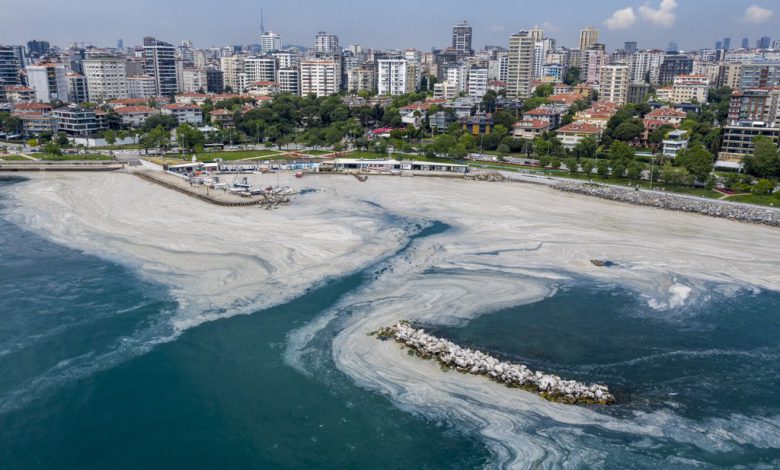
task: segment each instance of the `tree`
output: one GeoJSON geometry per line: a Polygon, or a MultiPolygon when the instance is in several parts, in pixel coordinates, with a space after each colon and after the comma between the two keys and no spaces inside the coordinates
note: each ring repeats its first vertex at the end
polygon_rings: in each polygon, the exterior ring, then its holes
{"type": "Polygon", "coordinates": [[[772,140],[764,136],[758,136],[753,139],[754,147],[754,151],[752,155],[748,155],[743,158],[743,162],[746,173],[764,178],[771,177],[777,175],[780,170],[780,155],[778,155],[778,147],[772,140]]]}
{"type": "Polygon", "coordinates": [[[545,83],[536,87],[534,91],[534,96],[541,98],[547,98],[553,94],[553,85],[549,83],[545,83]]]}
{"type": "Polygon", "coordinates": [[[57,135],[56,144],[60,147],[62,148],[70,146],[70,142],[67,135],[63,132],[59,132],[57,135]]]}
{"type": "Polygon", "coordinates": [[[104,132],[103,136],[105,140],[108,145],[114,145],[116,142],[116,135],[114,131],[112,130],[108,130],[104,132]]]}
{"type": "Polygon", "coordinates": [[[635,161],[628,164],[627,170],[627,175],[629,179],[633,181],[637,181],[641,178],[643,167],[640,163],[635,161]]]}
{"type": "Polygon", "coordinates": [[[611,170],[612,176],[616,178],[623,178],[625,175],[627,166],[623,160],[617,160],[613,162],[611,170]]]}
{"type": "Polygon", "coordinates": [[[58,155],[56,156],[62,155],[62,152],[59,146],[54,142],[48,142],[48,143],[44,145],[43,150],[44,153],[50,155],[58,155]]]}
{"type": "Polygon", "coordinates": [[[574,154],[576,158],[591,158],[595,157],[598,146],[598,143],[595,137],[589,136],[581,140],[575,145],[574,150],[574,154]]]}
{"type": "Polygon", "coordinates": [[[578,165],[577,163],[577,159],[573,157],[569,157],[565,159],[565,165],[567,168],[570,174],[574,174],[577,173],[577,169],[578,165]]]}
{"type": "Polygon", "coordinates": [[[609,152],[609,158],[614,161],[618,161],[625,165],[634,159],[635,155],[633,148],[627,144],[623,142],[619,141],[615,141],[610,145],[609,152]]]}
{"type": "Polygon", "coordinates": [[[561,165],[561,162],[559,158],[555,157],[554,157],[550,159],[550,167],[554,169],[559,169],[561,165]]]}
{"type": "Polygon", "coordinates": [[[766,179],[760,179],[754,186],[750,192],[754,195],[770,195],[774,190],[774,184],[770,180],[766,179]]]}
{"type": "Polygon", "coordinates": [[[549,166],[551,162],[551,158],[547,155],[543,155],[538,158],[538,160],[540,167],[545,168],[549,166]]]}
{"type": "Polygon", "coordinates": [[[606,179],[609,175],[609,163],[605,160],[599,160],[596,166],[597,174],[601,177],[606,179]]]}
{"type": "Polygon", "coordinates": [[[205,142],[205,138],[199,130],[187,124],[181,124],[176,130],[177,141],[180,148],[189,152],[194,152],[197,147],[202,147],[205,142]]]}
{"type": "Polygon", "coordinates": [[[590,160],[585,160],[581,165],[581,166],[583,173],[589,177],[591,176],[593,172],[594,166],[593,162],[590,160]]]}
{"type": "Polygon", "coordinates": [[[648,143],[655,145],[660,145],[665,138],[668,132],[674,130],[673,126],[666,124],[659,127],[651,132],[648,137],[648,143]]]}
{"type": "Polygon", "coordinates": [[[579,82],[580,78],[580,67],[569,67],[565,75],[564,79],[564,83],[568,85],[574,85],[579,82]]]}
{"type": "Polygon", "coordinates": [[[511,151],[508,145],[502,143],[497,147],[497,151],[499,156],[503,157],[509,154],[511,151]]]}
{"type": "Polygon", "coordinates": [[[696,143],[676,157],[676,163],[687,170],[697,181],[706,181],[712,169],[713,157],[702,144],[696,143]]]}
{"type": "Polygon", "coordinates": [[[612,137],[617,140],[628,142],[638,138],[641,136],[644,129],[641,121],[635,120],[631,120],[619,124],[612,133],[612,137]]]}

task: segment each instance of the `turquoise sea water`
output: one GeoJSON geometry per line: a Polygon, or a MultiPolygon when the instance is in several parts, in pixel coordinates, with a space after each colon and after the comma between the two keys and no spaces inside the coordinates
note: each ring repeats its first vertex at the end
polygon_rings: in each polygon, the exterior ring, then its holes
{"type": "MultiPolygon", "coordinates": [[[[285,305],[251,315],[210,322],[186,331],[171,342],[169,320],[178,307],[165,289],[149,284],[128,268],[53,243],[5,221],[0,226],[0,372],[0,468],[476,468],[492,465],[488,448],[462,425],[400,410],[386,396],[361,389],[335,367],[328,348],[339,323],[321,333],[312,343],[317,353],[307,355],[313,375],[304,374],[284,363],[287,336],[331,308],[346,294],[371,281],[372,269],[333,281],[285,305]]],[[[621,405],[599,411],[630,422],[662,416],[682,434],[695,425],[725,435],[722,448],[684,436],[656,437],[554,424],[557,436],[567,436],[567,445],[592,448],[599,453],[600,467],[619,468],[773,466],[780,463],[780,435],[778,431],[780,371],[780,294],[743,292],[731,298],[717,294],[697,299],[691,307],[665,312],[652,311],[633,294],[621,288],[582,280],[566,284],[556,295],[541,302],[485,315],[460,328],[436,328],[436,333],[564,377],[606,383],[616,392],[621,405]]],[[[0,212],[4,203],[1,195],[16,180],[0,178],[0,212]]],[[[549,433],[550,424],[541,422],[525,432],[549,433]]],[[[445,227],[435,225],[416,236],[433,236],[445,227]]]]}

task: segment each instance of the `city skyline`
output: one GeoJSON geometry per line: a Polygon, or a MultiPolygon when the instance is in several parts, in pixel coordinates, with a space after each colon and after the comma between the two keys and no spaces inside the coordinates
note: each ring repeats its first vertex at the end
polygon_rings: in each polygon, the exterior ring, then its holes
{"type": "Polygon", "coordinates": [[[198,48],[235,44],[258,44],[260,40],[260,10],[264,12],[266,30],[280,33],[284,43],[312,47],[316,31],[327,31],[340,36],[342,46],[353,43],[372,48],[415,48],[422,50],[449,45],[451,27],[465,19],[473,28],[474,49],[480,49],[487,45],[507,46],[509,37],[517,31],[537,26],[567,47],[576,47],[580,30],[590,24],[601,31],[600,40],[614,50],[627,41],[637,41],[640,48],[665,48],[671,41],[688,50],[709,47],[724,37],[732,37],[732,47],[739,46],[743,37],[749,37],[751,46],[760,36],[775,36],[780,27],[780,17],[768,2],[729,2],[718,0],[708,3],[708,21],[701,21],[701,3],[682,0],[668,0],[644,2],[623,1],[595,7],[567,0],[557,2],[554,8],[538,4],[529,9],[504,0],[497,1],[488,9],[468,4],[442,10],[445,3],[437,0],[423,5],[402,0],[390,12],[370,1],[356,6],[340,0],[325,5],[305,0],[273,4],[244,0],[229,0],[222,9],[215,9],[202,0],[187,3],[188,8],[142,0],[135,3],[132,10],[120,10],[93,0],[78,0],[52,5],[39,0],[13,5],[7,0],[0,0],[0,9],[9,13],[0,18],[0,44],[20,44],[32,39],[46,40],[62,48],[73,42],[90,44],[100,47],[112,47],[122,38],[126,46],[141,45],[143,36],[152,35],[173,43],[191,39],[198,48]],[[404,35],[398,35],[398,25],[404,25],[404,35]],[[307,16],[290,14],[307,10],[307,16]],[[697,32],[693,38],[685,33],[692,30],[697,32]],[[569,12],[564,19],[559,13],[563,10],[569,12]],[[47,15],[39,15],[42,8],[46,9],[47,15]],[[32,16],[34,22],[24,21],[32,16]]]}

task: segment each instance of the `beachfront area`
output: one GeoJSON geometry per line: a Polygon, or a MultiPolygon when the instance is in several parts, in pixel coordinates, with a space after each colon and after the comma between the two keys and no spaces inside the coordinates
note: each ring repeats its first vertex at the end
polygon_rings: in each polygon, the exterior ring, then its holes
{"type": "MultiPolygon", "coordinates": [[[[364,388],[385,392],[400,408],[415,410],[450,421],[471,423],[492,448],[499,462],[519,464],[565,452],[539,437],[521,432],[528,414],[557,422],[664,435],[666,428],[642,429],[636,422],[609,417],[587,407],[565,406],[474,376],[442,372],[436,363],[409,356],[395,344],[379,342],[367,334],[407,318],[416,324],[457,324],[504,307],[534,302],[554,295],[559,284],[577,276],[624,286],[658,312],[683,307],[713,289],[726,293],[752,289],[780,290],[777,249],[780,233],[775,228],[627,204],[566,193],[545,186],[432,178],[371,177],[363,184],[350,175],[307,175],[299,181],[290,173],[279,174],[280,184],[311,190],[280,211],[262,211],[250,208],[216,206],[125,173],[31,175],[10,194],[20,207],[9,214],[10,219],[57,242],[131,266],[148,279],[168,287],[182,307],[171,320],[179,333],[202,323],[283,304],[310,288],[381,262],[406,244],[412,234],[435,221],[447,227],[441,233],[415,241],[406,254],[377,270],[376,279],[340,300],[336,308],[290,335],[287,358],[292,366],[319,330],[344,307],[353,313],[333,342],[333,357],[339,369],[364,388]],[[608,259],[617,265],[608,269],[592,265],[591,259],[608,259]]],[[[257,184],[276,180],[276,175],[253,175],[257,184]]]]}

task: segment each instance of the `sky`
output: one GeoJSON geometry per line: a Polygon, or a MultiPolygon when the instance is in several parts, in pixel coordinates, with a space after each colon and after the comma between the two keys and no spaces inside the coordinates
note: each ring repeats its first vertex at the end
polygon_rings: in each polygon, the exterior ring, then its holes
{"type": "Polygon", "coordinates": [[[776,0],[556,0],[552,1],[502,0],[400,0],[388,1],[360,0],[260,0],[133,0],[127,3],[111,0],[0,0],[0,44],[23,44],[32,39],[47,40],[54,45],[65,47],[74,42],[113,47],[121,37],[126,47],[140,44],[147,34],[176,45],[188,38],[199,48],[259,42],[261,7],[264,14],[266,28],[282,35],[283,43],[312,47],[316,31],[325,31],[339,35],[341,45],[357,44],[374,48],[414,48],[426,50],[448,46],[451,39],[451,26],[465,19],[473,26],[474,48],[479,49],[486,45],[507,46],[509,36],[516,31],[538,26],[563,46],[576,47],[580,28],[591,25],[601,30],[601,40],[610,50],[622,47],[624,41],[637,41],[640,48],[664,48],[673,40],[682,49],[712,48],[716,40],[726,36],[732,37],[732,47],[739,47],[742,37],[749,37],[751,47],[761,35],[780,40],[780,3],[776,0]]]}

